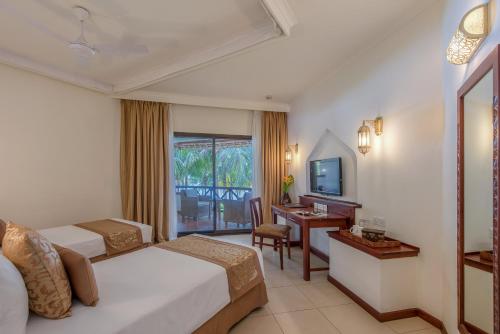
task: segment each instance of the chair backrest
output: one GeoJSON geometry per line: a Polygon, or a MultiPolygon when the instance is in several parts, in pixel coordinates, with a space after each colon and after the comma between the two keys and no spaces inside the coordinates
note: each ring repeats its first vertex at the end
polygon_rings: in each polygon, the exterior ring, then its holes
{"type": "Polygon", "coordinates": [[[252,225],[252,229],[254,229],[258,227],[263,224],[263,220],[262,207],[261,199],[262,198],[258,197],[250,200],[251,215],[252,225]]]}

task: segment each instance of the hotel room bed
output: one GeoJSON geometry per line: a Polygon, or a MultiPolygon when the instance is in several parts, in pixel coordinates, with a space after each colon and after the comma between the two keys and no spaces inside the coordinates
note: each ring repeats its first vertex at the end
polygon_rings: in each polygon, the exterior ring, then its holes
{"type": "MultiPolygon", "coordinates": [[[[98,260],[104,258],[106,255],[106,248],[103,236],[97,233],[72,225],[66,225],[57,227],[38,230],[39,233],[53,243],[73,250],[93,260],[98,260]]],[[[112,218],[111,220],[128,224],[138,227],[141,231],[142,239],[144,245],[148,245],[151,243],[152,231],[152,226],[132,221],[122,219],[112,218]]]]}
{"type": "MultiPolygon", "coordinates": [[[[264,283],[259,284],[232,304],[229,292],[228,279],[225,269],[219,265],[190,256],[154,247],[150,247],[92,264],[97,282],[100,296],[99,303],[94,307],[87,307],[75,301],[71,317],[54,321],[30,314],[26,334],[90,333],[94,334],[157,333],[220,333],[219,328],[227,329],[228,323],[233,324],[247,314],[253,309],[266,303],[267,299],[264,283]]],[[[257,253],[263,273],[262,255],[259,249],[254,248],[257,253]]]]}

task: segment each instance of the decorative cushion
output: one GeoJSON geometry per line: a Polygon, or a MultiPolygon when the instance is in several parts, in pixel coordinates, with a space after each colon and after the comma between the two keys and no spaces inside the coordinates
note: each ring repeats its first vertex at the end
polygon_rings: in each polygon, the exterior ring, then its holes
{"type": "Polygon", "coordinates": [[[99,299],[97,285],[94,274],[92,265],[89,259],[82,255],[72,250],[53,244],[54,247],[60,256],[69,279],[72,290],[75,296],[86,306],[95,306],[99,299]]]}
{"type": "Polygon", "coordinates": [[[60,256],[48,240],[35,231],[12,223],[7,223],[7,229],[2,247],[3,253],[17,268],[23,277],[28,292],[29,302],[29,308],[34,312],[42,316],[53,319],[63,318],[71,315],[71,288],[62,262],[60,256]]]}
{"type": "Polygon", "coordinates": [[[2,220],[0,218],[0,248],[2,245],[2,241],[6,231],[6,223],[2,220]]]}
{"type": "Polygon", "coordinates": [[[25,332],[27,320],[29,315],[28,296],[25,284],[21,275],[14,265],[4,256],[0,254],[0,333],[19,334],[24,334],[25,332]]]}
{"type": "Polygon", "coordinates": [[[266,235],[278,237],[282,238],[287,236],[287,234],[291,229],[291,227],[287,225],[275,224],[263,224],[258,227],[255,230],[256,233],[266,235]]]}

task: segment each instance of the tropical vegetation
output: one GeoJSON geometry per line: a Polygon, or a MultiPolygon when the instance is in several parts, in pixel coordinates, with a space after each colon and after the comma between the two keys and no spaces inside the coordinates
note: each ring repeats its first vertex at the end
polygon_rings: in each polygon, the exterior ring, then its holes
{"type": "MultiPolygon", "coordinates": [[[[225,146],[216,144],[216,155],[215,159],[216,169],[216,186],[221,187],[239,187],[252,188],[252,150],[251,141],[248,141],[248,145],[225,146]]],[[[201,147],[197,147],[176,145],[174,152],[175,166],[174,170],[176,183],[177,186],[212,186],[213,180],[212,156],[213,152],[211,146],[201,147]]]]}

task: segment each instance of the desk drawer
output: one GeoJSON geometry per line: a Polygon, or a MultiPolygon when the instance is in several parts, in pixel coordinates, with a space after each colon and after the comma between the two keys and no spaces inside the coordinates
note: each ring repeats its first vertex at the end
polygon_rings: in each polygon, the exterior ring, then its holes
{"type": "Polygon", "coordinates": [[[273,213],[277,215],[278,216],[282,217],[286,219],[287,217],[286,212],[280,211],[282,210],[277,210],[273,209],[273,213]]]}

